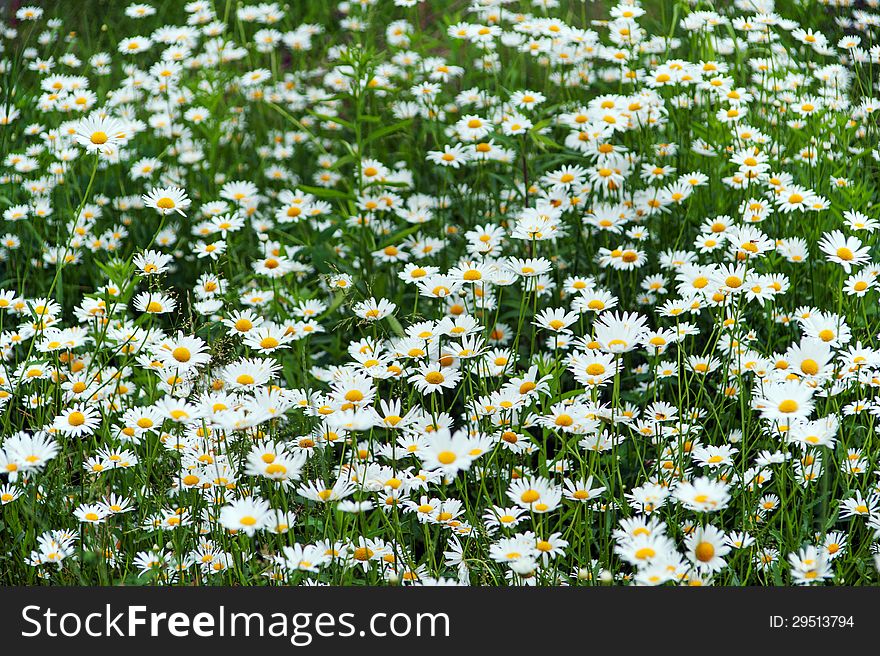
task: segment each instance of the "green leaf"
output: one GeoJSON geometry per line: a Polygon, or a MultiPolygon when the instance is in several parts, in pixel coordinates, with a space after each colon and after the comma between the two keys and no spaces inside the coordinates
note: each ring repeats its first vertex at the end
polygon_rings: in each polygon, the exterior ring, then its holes
{"type": "Polygon", "coordinates": [[[398,122],[378,129],[372,132],[364,141],[365,145],[399,131],[403,130],[411,125],[413,119],[405,119],[398,122]]]}
{"type": "Polygon", "coordinates": [[[297,188],[307,193],[309,193],[320,198],[329,198],[349,200],[353,197],[348,193],[339,190],[320,187],[316,187],[304,185],[298,185],[297,188]]]}
{"type": "Polygon", "coordinates": [[[389,315],[387,318],[388,323],[392,329],[398,336],[402,337],[406,336],[402,326],[395,316],[389,315]]]}
{"type": "Polygon", "coordinates": [[[397,243],[404,238],[418,231],[423,226],[420,224],[415,224],[395,233],[381,244],[380,249],[397,243]]]}
{"type": "Polygon", "coordinates": [[[333,258],[334,254],[332,250],[326,245],[326,242],[321,242],[310,249],[311,253],[312,263],[316,270],[322,274],[328,274],[333,273],[329,263],[333,258]]]}
{"type": "Polygon", "coordinates": [[[308,110],[308,113],[312,116],[323,121],[335,123],[344,127],[350,130],[354,130],[354,126],[352,122],[341,118],[337,116],[332,116],[315,112],[312,110],[308,110]]]}
{"type": "Polygon", "coordinates": [[[345,298],[345,294],[342,292],[337,292],[334,296],[333,302],[327,310],[325,311],[324,316],[330,316],[340,307],[343,302],[345,298]]]}
{"type": "Polygon", "coordinates": [[[134,265],[118,259],[114,259],[106,263],[96,260],[93,262],[107,277],[111,281],[118,287],[123,288],[129,280],[134,270],[134,265]]]}
{"type": "Polygon", "coordinates": [[[338,170],[343,167],[352,163],[355,158],[351,155],[346,155],[337,159],[336,159],[330,167],[329,166],[330,170],[338,170]]]}
{"type": "Polygon", "coordinates": [[[549,148],[562,150],[564,147],[545,135],[531,130],[530,135],[532,139],[537,145],[549,148]]]}

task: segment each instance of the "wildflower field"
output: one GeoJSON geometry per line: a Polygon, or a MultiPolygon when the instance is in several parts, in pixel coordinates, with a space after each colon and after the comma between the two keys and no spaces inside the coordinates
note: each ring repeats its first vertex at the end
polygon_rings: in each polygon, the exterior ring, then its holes
{"type": "Polygon", "coordinates": [[[0,583],[71,585],[876,585],[880,537],[880,470],[875,422],[880,415],[880,261],[879,2],[780,0],[587,2],[559,0],[164,1],[48,0],[40,4],[6,3],[0,34],[0,583]]]}

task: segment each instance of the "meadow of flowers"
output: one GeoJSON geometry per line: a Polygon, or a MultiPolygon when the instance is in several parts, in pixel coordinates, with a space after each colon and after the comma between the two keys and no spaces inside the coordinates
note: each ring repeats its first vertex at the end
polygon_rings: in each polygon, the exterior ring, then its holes
{"type": "Polygon", "coordinates": [[[561,0],[430,0],[113,2],[48,1],[7,11],[0,32],[0,583],[74,585],[716,585],[877,584],[880,546],[880,469],[875,423],[880,414],[880,288],[878,139],[880,2],[785,0],[576,2],[561,0]]]}

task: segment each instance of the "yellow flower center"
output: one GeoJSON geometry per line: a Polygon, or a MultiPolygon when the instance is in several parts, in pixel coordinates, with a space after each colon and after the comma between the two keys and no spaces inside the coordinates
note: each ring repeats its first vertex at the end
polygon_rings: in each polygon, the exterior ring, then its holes
{"type": "Polygon", "coordinates": [[[801,364],[801,370],[804,374],[811,375],[816,375],[819,370],[819,365],[815,360],[811,359],[805,359],[801,364]]]}
{"type": "Polygon", "coordinates": [[[363,562],[369,560],[374,555],[374,551],[366,547],[360,547],[354,550],[353,556],[355,559],[363,562]]]}
{"type": "Polygon", "coordinates": [[[574,422],[572,417],[567,414],[561,414],[557,416],[554,423],[558,426],[565,427],[571,426],[574,422]]]}
{"type": "Polygon", "coordinates": [[[354,403],[362,401],[365,398],[362,392],[358,390],[349,390],[343,397],[348,401],[354,403]]]}
{"type": "Polygon", "coordinates": [[[182,363],[187,362],[191,359],[191,352],[187,348],[183,347],[178,347],[173,350],[172,354],[175,360],[182,363]]]}
{"type": "Polygon", "coordinates": [[[437,458],[439,462],[445,465],[448,465],[454,462],[457,458],[456,454],[451,451],[443,451],[438,454],[437,458]]]}

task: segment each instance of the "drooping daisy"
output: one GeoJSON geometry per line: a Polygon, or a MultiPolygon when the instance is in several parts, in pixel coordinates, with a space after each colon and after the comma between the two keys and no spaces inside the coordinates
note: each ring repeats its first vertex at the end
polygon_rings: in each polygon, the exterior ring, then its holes
{"type": "Polygon", "coordinates": [[[396,308],[396,304],[391,302],[386,299],[381,299],[377,302],[373,297],[368,300],[358,303],[352,308],[354,313],[358,316],[368,321],[378,321],[392,314],[396,308]]]}
{"type": "Polygon", "coordinates": [[[177,305],[176,301],[171,297],[163,293],[157,292],[140,292],[134,301],[134,307],[140,311],[149,314],[163,314],[173,312],[177,305]]]}
{"type": "Polygon", "coordinates": [[[133,258],[133,262],[143,275],[156,275],[164,273],[168,271],[168,264],[172,261],[173,257],[155,250],[149,250],[138,254],[133,258]]]}

